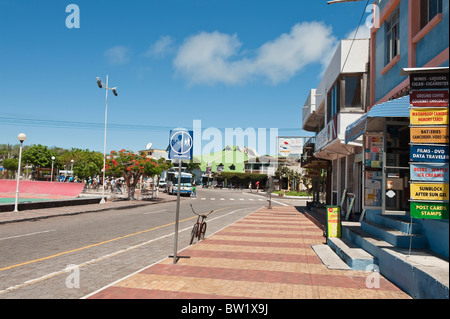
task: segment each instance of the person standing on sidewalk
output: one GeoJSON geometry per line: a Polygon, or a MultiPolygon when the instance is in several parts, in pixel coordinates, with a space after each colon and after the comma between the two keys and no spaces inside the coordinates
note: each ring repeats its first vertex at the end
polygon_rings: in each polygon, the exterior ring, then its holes
{"type": "Polygon", "coordinates": [[[193,184],[192,191],[192,195],[195,199],[196,197],[196,186],[197,185],[193,184]]]}

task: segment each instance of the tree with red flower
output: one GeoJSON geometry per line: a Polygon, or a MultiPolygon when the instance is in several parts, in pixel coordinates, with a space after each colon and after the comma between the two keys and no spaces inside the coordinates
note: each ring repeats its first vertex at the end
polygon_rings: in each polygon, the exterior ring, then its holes
{"type": "Polygon", "coordinates": [[[134,194],[135,188],[141,176],[153,177],[157,175],[161,175],[162,171],[167,170],[169,166],[164,159],[156,160],[151,158],[147,158],[144,154],[140,155],[123,149],[118,152],[112,150],[106,161],[106,174],[109,176],[115,176],[116,178],[123,177],[127,186],[128,192],[128,200],[134,199],[134,194]]]}

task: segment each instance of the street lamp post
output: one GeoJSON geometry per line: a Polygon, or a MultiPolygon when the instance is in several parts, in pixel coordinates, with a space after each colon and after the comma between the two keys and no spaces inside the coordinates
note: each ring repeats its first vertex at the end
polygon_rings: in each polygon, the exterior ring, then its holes
{"type": "Polygon", "coordinates": [[[52,156],[51,158],[52,162],[51,171],[51,183],[53,180],[53,168],[54,164],[55,156],[52,156]]]}
{"type": "Polygon", "coordinates": [[[103,172],[102,193],[102,200],[101,198],[100,204],[104,204],[106,203],[105,198],[105,184],[106,162],[106,143],[107,121],[107,106],[108,94],[108,90],[112,90],[113,94],[116,96],[118,95],[116,91],[117,87],[113,87],[113,88],[108,87],[108,74],[106,78],[106,83],[104,83],[99,77],[95,78],[97,79],[97,84],[99,88],[103,88],[104,87],[106,91],[105,106],[105,117],[104,138],[104,149],[103,168],[103,172]]]}
{"type": "Polygon", "coordinates": [[[18,167],[17,179],[16,186],[16,190],[15,203],[14,212],[18,212],[18,207],[19,187],[19,183],[21,171],[21,164],[22,150],[23,142],[25,141],[26,137],[27,136],[23,133],[18,134],[18,138],[20,142],[19,160],[18,167]]]}

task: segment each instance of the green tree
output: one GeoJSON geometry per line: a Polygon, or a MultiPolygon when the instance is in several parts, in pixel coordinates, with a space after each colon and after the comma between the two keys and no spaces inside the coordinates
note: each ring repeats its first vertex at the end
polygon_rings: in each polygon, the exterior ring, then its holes
{"type": "Polygon", "coordinates": [[[46,146],[39,144],[37,145],[33,145],[23,152],[23,161],[34,166],[44,168],[50,168],[52,163],[51,157],[54,156],[56,157],[59,154],[54,150],[50,149],[46,146]]]}
{"type": "Polygon", "coordinates": [[[157,161],[154,159],[148,158],[144,155],[137,155],[132,152],[123,149],[118,152],[116,151],[111,151],[111,154],[107,157],[106,168],[106,174],[115,176],[116,177],[124,177],[128,192],[128,200],[134,199],[134,194],[135,188],[141,176],[148,176],[152,177],[159,174],[168,167],[164,159],[157,161]]]}
{"type": "Polygon", "coordinates": [[[10,178],[9,174],[10,170],[12,172],[16,172],[18,169],[18,159],[14,158],[9,158],[11,159],[4,159],[2,163],[3,167],[7,170],[8,178],[10,178]]]}

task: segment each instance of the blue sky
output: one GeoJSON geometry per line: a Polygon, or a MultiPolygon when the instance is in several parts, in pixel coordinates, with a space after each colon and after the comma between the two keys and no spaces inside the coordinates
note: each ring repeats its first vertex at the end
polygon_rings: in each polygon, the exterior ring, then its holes
{"type": "Polygon", "coordinates": [[[294,0],[131,0],[127,1],[49,0],[0,0],[0,143],[17,144],[17,133],[23,132],[28,135],[25,143],[103,151],[105,104],[105,91],[97,87],[95,78],[99,76],[105,81],[108,73],[111,86],[117,86],[118,97],[108,94],[108,120],[107,151],[121,149],[141,150],[151,141],[155,148],[167,148],[170,129],[178,127],[192,128],[193,120],[201,120],[202,128],[278,128],[278,135],[310,135],[301,130],[301,109],[310,90],[318,85],[323,71],[338,40],[348,37],[356,28],[365,9],[366,1],[327,5],[325,0],[306,1],[294,0]],[[72,3],[79,7],[80,28],[66,28],[66,18],[73,12],[66,12],[66,6],[72,3]]]}

